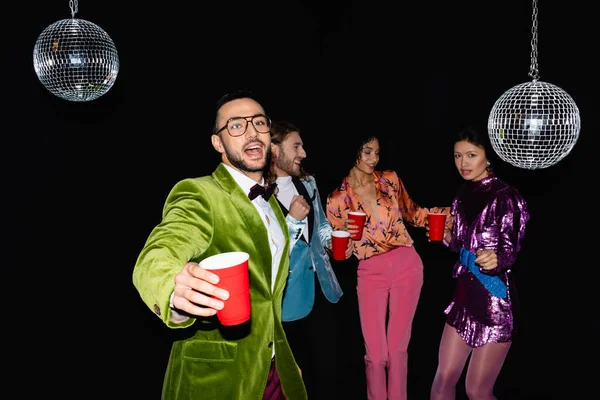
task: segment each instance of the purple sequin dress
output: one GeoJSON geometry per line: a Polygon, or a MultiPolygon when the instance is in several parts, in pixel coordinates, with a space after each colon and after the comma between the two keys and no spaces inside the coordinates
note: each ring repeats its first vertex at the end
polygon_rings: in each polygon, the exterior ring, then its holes
{"type": "Polygon", "coordinates": [[[488,176],[478,181],[467,181],[459,190],[452,204],[451,212],[454,217],[451,243],[446,245],[452,250],[458,253],[463,246],[473,253],[480,249],[493,249],[498,257],[498,267],[488,271],[480,269],[483,274],[498,276],[507,286],[508,297],[504,298],[492,296],[469,269],[456,261],[452,276],[458,280],[452,301],[445,311],[447,315],[446,322],[453,327],[469,346],[478,347],[490,342],[507,342],[512,340],[514,322],[513,309],[516,299],[515,285],[511,271],[524,234],[529,215],[526,202],[516,189],[498,179],[493,173],[488,176]]]}

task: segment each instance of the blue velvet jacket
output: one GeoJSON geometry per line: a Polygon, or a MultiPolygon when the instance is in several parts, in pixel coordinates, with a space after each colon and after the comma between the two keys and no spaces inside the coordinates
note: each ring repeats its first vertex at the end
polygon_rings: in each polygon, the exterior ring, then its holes
{"type": "MultiPolygon", "coordinates": [[[[314,176],[304,180],[293,177],[292,180],[299,194],[304,196],[311,206],[308,218],[308,227],[287,215],[288,226],[292,249],[290,256],[290,264],[288,277],[283,299],[282,316],[282,321],[293,321],[306,317],[312,310],[315,298],[315,274],[325,297],[332,303],[337,303],[343,293],[331,265],[326,249],[330,246],[332,228],[325,215],[314,176]],[[303,227],[309,231],[309,241],[307,242],[302,234],[303,227]]],[[[283,205],[279,203],[285,215],[289,212],[283,205]]]]}

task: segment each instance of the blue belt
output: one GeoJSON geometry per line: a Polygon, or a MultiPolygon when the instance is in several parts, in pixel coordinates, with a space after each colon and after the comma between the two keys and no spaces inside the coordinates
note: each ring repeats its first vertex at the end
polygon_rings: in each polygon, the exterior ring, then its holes
{"type": "Polygon", "coordinates": [[[501,298],[507,298],[507,288],[505,283],[497,276],[486,275],[480,271],[479,267],[475,265],[476,255],[469,252],[466,248],[462,247],[460,250],[459,257],[460,264],[466,266],[469,270],[483,285],[492,295],[501,298]]]}

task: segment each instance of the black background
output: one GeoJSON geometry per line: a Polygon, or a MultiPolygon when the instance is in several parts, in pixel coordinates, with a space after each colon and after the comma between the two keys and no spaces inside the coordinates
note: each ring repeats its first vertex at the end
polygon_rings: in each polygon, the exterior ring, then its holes
{"type": "MultiPolygon", "coordinates": [[[[152,227],[159,222],[165,195],[178,179],[211,173],[220,159],[209,142],[216,98],[228,91],[244,87],[256,91],[272,119],[289,119],[299,124],[307,151],[306,168],[316,176],[323,199],[340,181],[350,166],[337,161],[351,150],[344,143],[346,137],[371,131],[383,137],[382,165],[396,169],[414,200],[425,206],[448,205],[461,181],[451,159],[453,133],[457,124],[470,123],[483,128],[496,99],[513,86],[530,80],[532,4],[526,0],[401,2],[357,1],[154,2],[80,1],[76,17],[95,23],[110,35],[119,51],[120,70],[113,88],[99,99],[79,104],[56,98],[41,85],[32,66],[34,42],[47,25],[71,16],[68,0],[4,4],[2,141],[5,211],[4,318],[7,365],[25,399],[36,393],[76,399],[92,397],[142,399],[159,399],[172,334],[141,301],[131,282],[132,267],[152,227]]],[[[540,80],[559,86],[571,96],[579,107],[582,122],[579,140],[569,155],[555,165],[541,170],[523,170],[499,161],[493,166],[500,177],[517,186],[528,201],[532,216],[515,271],[521,298],[521,328],[496,386],[499,399],[548,399],[583,398],[594,384],[598,347],[596,229],[588,226],[596,211],[597,154],[597,35],[591,2],[576,0],[538,4],[540,80]]],[[[438,244],[427,242],[422,230],[410,230],[425,265],[425,279],[409,352],[409,396],[417,400],[428,398],[446,306],[454,284],[450,275],[455,256],[438,244]]],[[[356,263],[347,260],[334,265],[346,294],[339,303],[341,339],[349,350],[339,366],[347,374],[348,392],[339,398],[364,398],[363,348],[356,310],[356,263]]]]}

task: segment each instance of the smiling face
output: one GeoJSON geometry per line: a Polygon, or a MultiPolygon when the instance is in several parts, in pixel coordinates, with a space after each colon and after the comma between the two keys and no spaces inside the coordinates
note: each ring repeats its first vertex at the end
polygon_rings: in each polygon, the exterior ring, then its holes
{"type": "Polygon", "coordinates": [[[466,180],[478,181],[488,176],[487,165],[488,167],[488,161],[485,150],[483,147],[475,145],[465,140],[455,142],[454,149],[454,158],[455,164],[460,175],[466,180]]]}
{"type": "MultiPolygon", "coordinates": [[[[256,131],[252,123],[248,123],[246,132],[240,136],[232,137],[226,129],[217,134],[213,134],[211,139],[214,148],[222,154],[222,162],[238,170],[258,182],[262,179],[262,174],[267,162],[270,152],[270,137],[269,133],[260,133],[256,131]]],[[[216,126],[224,127],[231,118],[242,117],[249,117],[265,113],[260,104],[254,100],[249,98],[240,98],[224,104],[219,110],[217,116],[216,126]]]]}
{"type": "Polygon", "coordinates": [[[376,166],[379,161],[380,155],[380,149],[379,142],[377,138],[373,138],[373,139],[364,144],[360,152],[359,159],[358,159],[355,167],[362,172],[366,174],[372,174],[374,171],[376,166]]]}
{"type": "Polygon", "coordinates": [[[301,168],[302,160],[307,156],[303,146],[303,142],[298,132],[293,131],[286,135],[284,140],[281,144],[272,144],[273,167],[277,176],[290,176],[299,177],[301,174],[301,168]]]}

